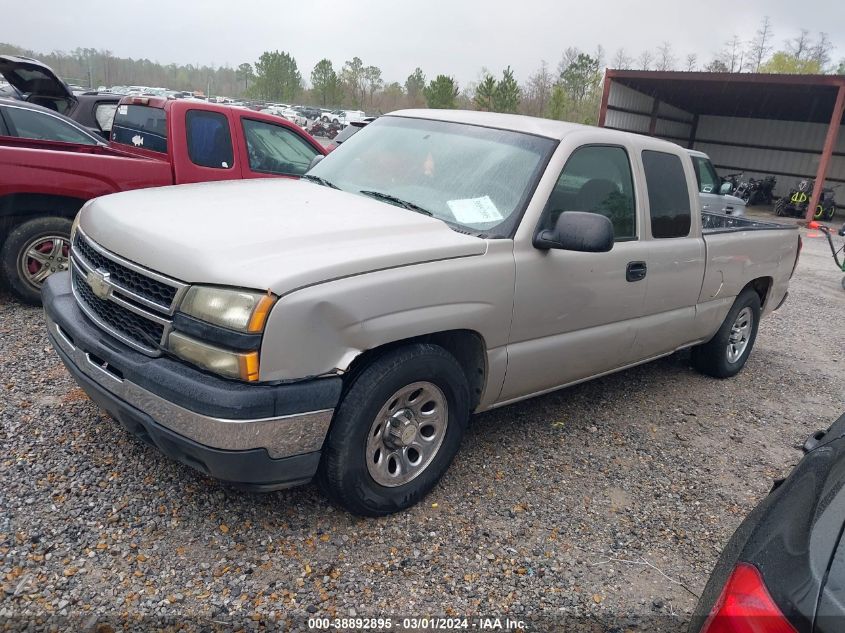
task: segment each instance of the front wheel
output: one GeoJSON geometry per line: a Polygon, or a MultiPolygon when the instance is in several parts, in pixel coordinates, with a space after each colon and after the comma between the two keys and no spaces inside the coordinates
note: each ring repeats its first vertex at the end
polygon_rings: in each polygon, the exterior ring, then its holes
{"type": "Polygon", "coordinates": [[[746,288],[738,296],[720,328],[711,340],[692,349],[691,361],[694,368],[702,373],[719,378],[727,378],[736,375],[744,366],[755,342],[761,313],[760,297],[754,289],[746,288]]]}
{"type": "Polygon", "coordinates": [[[459,447],[469,417],[469,389],[463,370],[454,357],[441,347],[428,344],[415,344],[389,352],[377,358],[355,377],[338,406],[324,448],[317,479],[327,496],[352,513],[365,516],[381,516],[402,510],[418,502],[433,488],[448,468],[459,447]]]}
{"type": "Polygon", "coordinates": [[[69,261],[71,220],[59,217],[40,217],[25,222],[16,227],[7,237],[0,252],[0,264],[13,292],[23,301],[35,305],[40,304],[41,287],[48,276],[55,272],[67,270],[69,261]]]}

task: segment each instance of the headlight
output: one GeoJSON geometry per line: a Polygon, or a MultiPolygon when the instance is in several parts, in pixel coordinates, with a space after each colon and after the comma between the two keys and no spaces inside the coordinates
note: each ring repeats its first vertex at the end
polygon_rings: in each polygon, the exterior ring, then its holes
{"type": "Polygon", "coordinates": [[[226,377],[248,381],[257,381],[259,373],[259,357],[257,351],[242,353],[227,350],[205,343],[179,332],[170,332],[168,346],[171,352],[183,359],[205,369],[226,377]]]}
{"type": "Polygon", "coordinates": [[[277,298],[269,293],[260,293],[203,286],[194,286],[189,289],[180,305],[180,311],[203,321],[226,328],[247,333],[259,333],[263,331],[269,312],[277,298]]]}

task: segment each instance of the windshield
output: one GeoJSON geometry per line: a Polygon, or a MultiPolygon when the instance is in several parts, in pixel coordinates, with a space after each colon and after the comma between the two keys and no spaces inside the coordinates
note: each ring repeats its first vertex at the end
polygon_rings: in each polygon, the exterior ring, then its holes
{"type": "Polygon", "coordinates": [[[516,132],[456,123],[389,116],[382,117],[357,133],[308,172],[346,191],[376,197],[385,203],[429,213],[434,217],[475,233],[497,236],[509,236],[534,188],[548,157],[556,144],[553,140],[516,132]]]}

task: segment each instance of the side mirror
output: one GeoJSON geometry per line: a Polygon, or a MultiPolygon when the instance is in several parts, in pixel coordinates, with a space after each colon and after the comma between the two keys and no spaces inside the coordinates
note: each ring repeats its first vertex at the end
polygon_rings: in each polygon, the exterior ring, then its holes
{"type": "Polygon", "coordinates": [[[732,183],[728,181],[723,181],[720,188],[720,194],[724,195],[730,193],[732,189],[732,183]]]}
{"type": "Polygon", "coordinates": [[[313,157],[310,163],[309,162],[308,171],[309,171],[314,168],[317,164],[325,158],[325,156],[321,154],[317,154],[317,155],[313,157]]]}
{"type": "Polygon", "coordinates": [[[609,218],[599,214],[584,212],[571,211],[561,213],[553,229],[542,230],[535,234],[533,241],[535,248],[544,250],[553,249],[583,252],[606,252],[612,249],[614,242],[613,226],[609,218]]]}

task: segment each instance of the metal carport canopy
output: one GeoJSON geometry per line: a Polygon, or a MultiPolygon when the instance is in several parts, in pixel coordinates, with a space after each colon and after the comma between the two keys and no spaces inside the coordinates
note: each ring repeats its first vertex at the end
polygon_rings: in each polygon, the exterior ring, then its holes
{"type": "MultiPolygon", "coordinates": [[[[816,175],[816,183],[824,183],[837,140],[845,109],[845,76],[833,75],[805,75],[614,70],[609,68],[605,73],[604,88],[598,124],[605,127],[609,110],[650,118],[648,133],[654,136],[658,120],[673,121],[673,117],[660,112],[661,103],[693,115],[688,143],[689,148],[694,144],[698,118],[706,115],[782,121],[791,121],[826,124],[827,129],[816,175]],[[653,106],[649,112],[609,104],[613,84],[624,86],[653,99],[653,106]]],[[[808,210],[808,220],[816,207],[823,185],[816,185],[808,210]]],[[[764,148],[767,144],[762,140],[759,148],[764,148]]],[[[779,148],[789,152],[789,148],[779,148]]]]}

